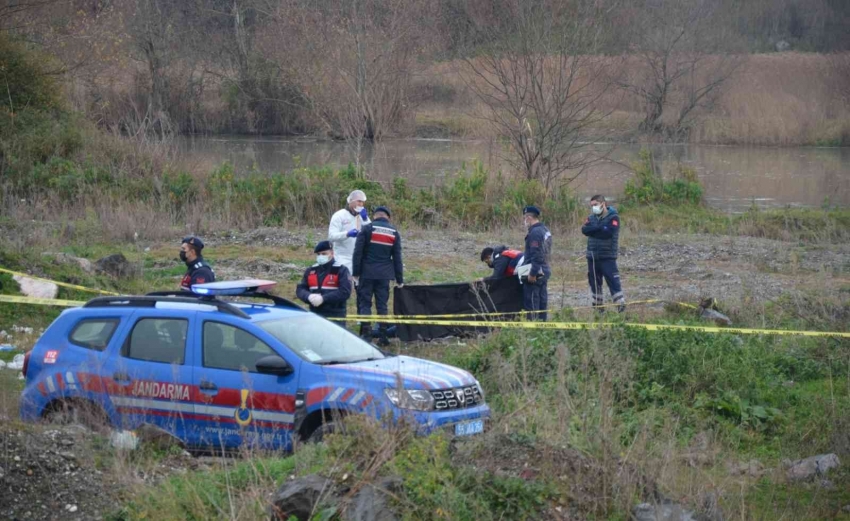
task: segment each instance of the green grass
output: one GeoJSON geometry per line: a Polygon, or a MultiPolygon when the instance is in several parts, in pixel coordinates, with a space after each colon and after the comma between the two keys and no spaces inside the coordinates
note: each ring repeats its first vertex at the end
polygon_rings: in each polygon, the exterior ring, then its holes
{"type": "Polygon", "coordinates": [[[130,502],[110,516],[112,520],[125,519],[172,519],[197,520],[242,518],[255,519],[266,515],[265,492],[287,479],[296,469],[296,459],[292,457],[256,457],[249,460],[224,460],[219,467],[209,471],[193,471],[183,475],[176,475],[134,497],[130,502]]]}
{"type": "Polygon", "coordinates": [[[824,489],[817,483],[798,484],[786,483],[777,483],[768,478],[761,479],[745,496],[744,501],[747,506],[747,518],[759,520],[788,519],[827,519],[846,520],[850,519],[850,513],[842,509],[850,503],[850,473],[845,465],[844,468],[833,472],[829,479],[836,485],[834,489],[824,489]]]}
{"type": "MultiPolygon", "coordinates": [[[[398,345],[402,352],[459,366],[472,371],[484,386],[499,429],[527,442],[538,451],[550,446],[571,446],[598,460],[630,454],[649,472],[663,445],[686,447],[697,432],[714,432],[726,459],[735,461],[757,458],[767,466],[777,466],[779,461],[835,450],[844,459],[850,452],[850,439],[845,439],[850,408],[850,343],[842,339],[713,335],[695,332],[649,332],[626,327],[600,331],[537,332],[506,330],[458,344],[398,345]]],[[[518,482],[513,475],[497,477],[467,472],[436,439],[403,446],[382,464],[378,473],[399,472],[406,485],[400,508],[412,519],[438,519],[436,512],[456,512],[456,518],[531,518],[571,493],[564,484],[545,477],[518,482]],[[432,488],[442,490],[439,494],[419,494],[432,488]]],[[[248,518],[262,514],[266,492],[275,489],[282,476],[306,471],[288,459],[253,457],[230,468],[173,477],[158,486],[133,491],[117,518],[134,519],[150,518],[155,512],[168,512],[175,518],[248,518]]],[[[47,277],[129,293],[173,287],[184,268],[173,260],[175,249],[166,245],[145,252],[126,251],[131,261],[143,261],[144,276],[126,281],[84,274],[76,266],[58,265],[38,254],[2,254],[13,269],[28,268],[47,277]]],[[[781,328],[846,329],[846,298],[812,295],[812,301],[783,299],[767,304],[766,313],[737,310],[733,317],[738,324],[781,328]]],[[[744,485],[745,502],[731,501],[729,511],[744,507],[760,520],[787,509],[795,519],[825,514],[844,498],[833,490],[827,506],[812,510],[819,492],[801,485],[787,485],[772,478],[768,484],[744,485]]],[[[257,258],[308,265],[312,254],[306,247],[291,251],[248,245],[225,245],[210,250],[210,260],[220,265],[257,258]]],[[[455,280],[481,268],[473,255],[468,262],[441,268],[425,258],[409,257],[408,279],[433,283],[455,280]]],[[[44,327],[58,309],[0,305],[3,321],[12,316],[18,325],[44,327]]],[[[365,459],[339,450],[332,459],[314,463],[311,469],[335,473],[342,467],[363,476],[365,459]]],[[[671,307],[641,314],[640,319],[673,324],[700,324],[691,311],[671,307]]],[[[611,489],[609,499],[585,511],[588,517],[607,518],[628,510],[628,499],[611,489]]],[[[115,250],[103,244],[73,251],[99,257],[115,250]]],[[[850,485],[844,472],[831,477],[839,488],[850,485]]],[[[21,384],[9,378],[3,395],[14,394],[21,384]]],[[[89,294],[62,290],[62,298],[86,299],[89,294]]],[[[560,320],[584,317],[581,311],[562,311],[560,320]]],[[[355,444],[369,446],[362,436],[354,439],[355,444]]],[[[110,458],[100,457],[108,471],[110,458]]],[[[4,291],[15,292],[11,285],[4,283],[4,291]]],[[[14,399],[5,406],[15,411],[14,399]]],[[[615,322],[623,317],[605,318],[615,322]]]]}

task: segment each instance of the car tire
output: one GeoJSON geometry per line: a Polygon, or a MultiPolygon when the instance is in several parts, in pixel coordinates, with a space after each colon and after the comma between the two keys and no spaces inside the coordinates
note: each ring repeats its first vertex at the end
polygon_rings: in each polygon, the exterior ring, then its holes
{"type": "Polygon", "coordinates": [[[340,421],[331,421],[320,425],[308,436],[307,443],[322,443],[327,435],[339,432],[344,432],[344,429],[340,421]]]}

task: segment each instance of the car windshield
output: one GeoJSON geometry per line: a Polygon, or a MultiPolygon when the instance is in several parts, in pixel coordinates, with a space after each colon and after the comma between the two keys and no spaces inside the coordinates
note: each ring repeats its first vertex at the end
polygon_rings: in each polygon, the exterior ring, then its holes
{"type": "Polygon", "coordinates": [[[345,363],[386,358],[383,354],[373,346],[352,333],[313,314],[306,314],[293,317],[258,322],[259,326],[279,340],[303,359],[316,364],[324,364],[345,363]]]}

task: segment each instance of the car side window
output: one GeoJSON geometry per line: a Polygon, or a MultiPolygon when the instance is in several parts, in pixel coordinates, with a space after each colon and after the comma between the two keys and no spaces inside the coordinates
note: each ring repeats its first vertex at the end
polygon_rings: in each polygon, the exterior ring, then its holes
{"type": "Polygon", "coordinates": [[[263,357],[276,354],[274,350],[265,343],[250,333],[230,325],[217,322],[206,321],[203,328],[203,367],[240,371],[256,372],[256,362],[263,357]]]}
{"type": "Polygon", "coordinates": [[[143,318],[136,323],[125,347],[125,356],[139,360],[183,365],[185,357],[186,338],[188,329],[188,320],[184,319],[162,318],[143,318]]]}
{"type": "Polygon", "coordinates": [[[70,342],[78,346],[98,351],[103,351],[109,343],[120,321],[116,318],[100,318],[96,319],[85,319],[80,321],[73,329],[69,335],[70,342]]]}

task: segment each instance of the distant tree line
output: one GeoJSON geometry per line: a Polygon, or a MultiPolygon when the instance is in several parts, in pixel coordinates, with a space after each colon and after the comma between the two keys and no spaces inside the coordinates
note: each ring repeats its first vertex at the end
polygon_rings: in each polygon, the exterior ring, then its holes
{"type": "Polygon", "coordinates": [[[644,112],[636,131],[678,140],[686,137],[693,114],[715,102],[728,78],[736,73],[748,53],[789,49],[827,53],[850,50],[850,0],[469,0],[0,0],[0,28],[57,56],[56,74],[66,76],[70,103],[100,125],[124,134],[167,137],[176,133],[326,134],[359,145],[390,135],[411,121],[416,107],[430,96],[423,73],[441,62],[465,84],[470,95],[483,109],[476,114],[509,143],[513,164],[530,179],[538,179],[548,187],[601,158],[583,145],[599,138],[618,96],[633,96],[644,112]]]}

